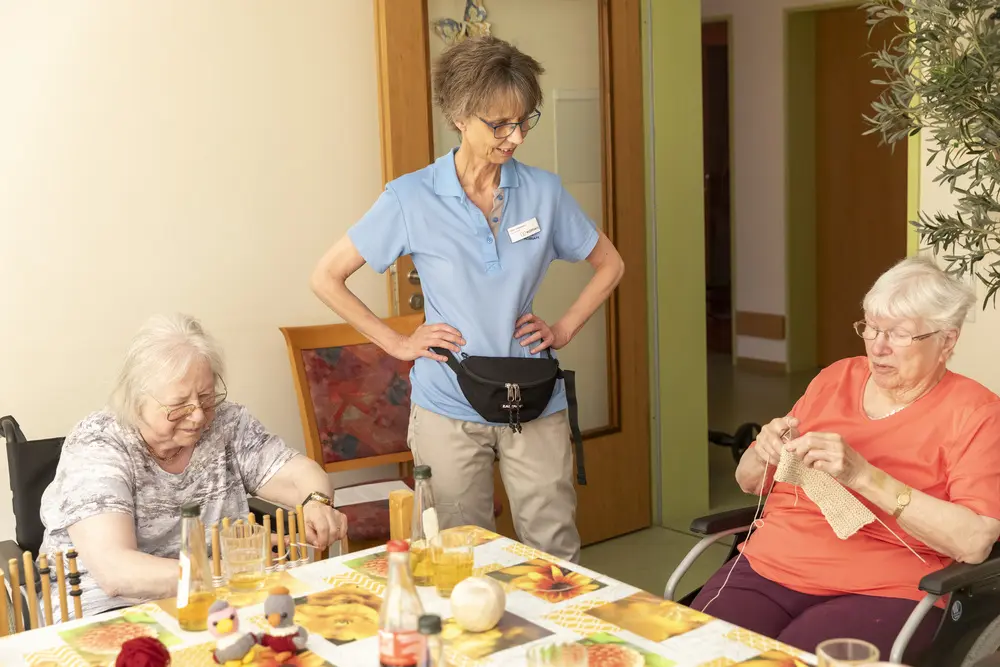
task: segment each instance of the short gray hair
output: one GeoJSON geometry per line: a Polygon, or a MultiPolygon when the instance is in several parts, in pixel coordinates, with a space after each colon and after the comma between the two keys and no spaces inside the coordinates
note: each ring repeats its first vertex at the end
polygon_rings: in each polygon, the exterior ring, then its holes
{"type": "Polygon", "coordinates": [[[911,257],[901,261],[881,275],[864,298],[863,307],[866,313],[875,317],[922,320],[940,329],[961,329],[969,311],[975,303],[975,294],[971,287],[943,270],[932,260],[922,257],[911,257]]]}
{"type": "Polygon", "coordinates": [[[497,102],[513,99],[523,114],[528,114],[541,106],[543,97],[538,77],[545,71],[538,61],[522,52],[508,42],[492,36],[479,36],[459,42],[447,48],[436,62],[433,75],[434,103],[442,112],[449,123],[480,113],[488,112],[497,102]]]}
{"type": "Polygon", "coordinates": [[[208,334],[196,318],[183,314],[155,315],[149,319],[132,339],[114,389],[110,397],[109,406],[119,422],[136,427],[143,396],[158,390],[182,377],[198,361],[207,361],[215,375],[222,377],[224,370],[224,364],[220,348],[213,337],[208,334]]]}

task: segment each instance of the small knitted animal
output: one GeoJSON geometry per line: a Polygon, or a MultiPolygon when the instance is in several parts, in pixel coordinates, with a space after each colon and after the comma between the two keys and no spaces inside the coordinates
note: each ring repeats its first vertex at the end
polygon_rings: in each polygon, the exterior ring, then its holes
{"type": "Polygon", "coordinates": [[[251,634],[239,632],[239,618],[235,608],[226,601],[218,600],[210,607],[207,619],[209,633],[216,641],[216,646],[213,652],[213,657],[216,663],[234,667],[252,662],[255,657],[256,638],[251,634]]]}
{"type": "Polygon", "coordinates": [[[306,629],[294,623],[295,605],[287,587],[278,587],[272,588],[264,603],[264,615],[270,627],[262,636],[260,640],[261,645],[275,651],[278,662],[282,662],[305,648],[308,636],[306,629]]]}

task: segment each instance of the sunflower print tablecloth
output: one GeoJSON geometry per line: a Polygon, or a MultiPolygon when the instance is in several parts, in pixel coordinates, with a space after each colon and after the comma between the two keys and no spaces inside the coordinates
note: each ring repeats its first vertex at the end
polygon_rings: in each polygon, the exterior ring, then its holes
{"type": "MultiPolygon", "coordinates": [[[[556,641],[585,644],[591,667],[725,667],[736,665],[763,667],[800,667],[817,664],[813,656],[576,565],[558,559],[483,529],[468,527],[475,540],[475,573],[496,579],[507,591],[506,612],[497,627],[485,633],[466,633],[451,620],[450,602],[437,596],[433,588],[418,589],[426,610],[442,616],[447,659],[455,667],[508,667],[526,664],[526,652],[531,646],[556,641]]],[[[296,606],[296,622],[309,630],[308,650],[285,664],[306,667],[373,667],[378,666],[376,633],[387,568],[384,546],[304,566],[274,575],[268,585],[283,585],[291,590],[296,606]]],[[[114,664],[117,640],[134,636],[158,636],[170,649],[176,666],[186,667],[213,666],[211,638],[205,633],[187,633],[178,628],[172,599],[0,639],[0,665],[98,667],[114,664]]],[[[239,608],[242,631],[264,630],[261,596],[232,600],[239,608]]],[[[260,650],[253,665],[260,667],[276,664],[267,650],[260,650]]]]}

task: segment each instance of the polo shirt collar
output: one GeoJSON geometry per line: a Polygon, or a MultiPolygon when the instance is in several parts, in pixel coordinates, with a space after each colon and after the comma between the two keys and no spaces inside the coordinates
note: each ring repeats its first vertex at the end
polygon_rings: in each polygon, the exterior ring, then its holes
{"type": "MultiPolygon", "coordinates": [[[[459,149],[455,148],[436,160],[433,167],[434,192],[440,196],[447,196],[462,197],[465,193],[459,181],[455,165],[455,153],[459,149]]],[[[519,187],[519,182],[516,160],[510,159],[501,166],[500,188],[519,187]]]]}

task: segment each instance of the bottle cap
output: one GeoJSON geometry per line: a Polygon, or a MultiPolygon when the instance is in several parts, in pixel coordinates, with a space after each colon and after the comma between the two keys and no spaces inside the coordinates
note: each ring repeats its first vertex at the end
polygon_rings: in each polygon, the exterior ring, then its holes
{"type": "Polygon", "coordinates": [[[420,465],[415,467],[413,472],[415,480],[423,480],[430,479],[432,475],[431,471],[431,467],[427,465],[420,465]]]}
{"type": "Polygon", "coordinates": [[[392,540],[387,543],[387,552],[392,553],[404,553],[409,552],[410,548],[409,544],[403,540],[392,540]]]}
{"type": "Polygon", "coordinates": [[[419,617],[418,630],[420,634],[427,635],[431,635],[440,634],[442,631],[442,622],[440,616],[432,614],[426,614],[419,617]]]}
{"type": "Polygon", "coordinates": [[[181,513],[182,518],[200,517],[200,506],[196,503],[187,503],[183,505],[182,504],[181,513]]]}

